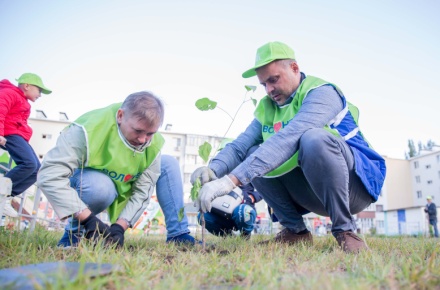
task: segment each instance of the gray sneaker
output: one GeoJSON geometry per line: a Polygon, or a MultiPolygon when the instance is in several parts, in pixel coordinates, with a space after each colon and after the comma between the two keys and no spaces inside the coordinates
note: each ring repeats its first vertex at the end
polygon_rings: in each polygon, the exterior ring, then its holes
{"type": "Polygon", "coordinates": [[[6,197],[6,198],[3,210],[3,214],[7,216],[15,218],[16,217],[18,217],[18,213],[17,212],[12,206],[12,201],[13,197],[11,195],[10,197],[6,197]]]}
{"type": "Polygon", "coordinates": [[[300,243],[303,243],[311,245],[313,244],[313,239],[311,233],[309,232],[300,235],[300,234],[293,233],[293,232],[286,228],[285,228],[281,231],[271,240],[264,241],[259,243],[259,244],[280,243],[286,243],[292,245],[300,243]]]}
{"type": "Polygon", "coordinates": [[[338,243],[341,247],[344,252],[349,253],[358,253],[364,250],[367,250],[368,248],[364,241],[354,233],[350,231],[345,231],[347,232],[341,232],[336,234],[336,239],[338,243]]]}

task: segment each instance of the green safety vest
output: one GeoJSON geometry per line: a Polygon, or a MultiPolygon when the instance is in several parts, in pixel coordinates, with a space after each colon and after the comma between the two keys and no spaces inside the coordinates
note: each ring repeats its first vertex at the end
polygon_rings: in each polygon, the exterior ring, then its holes
{"type": "MultiPolygon", "coordinates": [[[[292,102],[284,106],[278,106],[269,96],[265,96],[259,103],[254,113],[255,117],[262,125],[262,135],[264,142],[285,127],[294,117],[299,111],[304,100],[310,91],[324,85],[332,85],[338,92],[340,96],[344,96],[337,86],[316,77],[311,76],[307,76],[301,83],[296,92],[292,102]]],[[[287,173],[298,166],[298,150],[293,156],[277,168],[266,174],[265,177],[277,177],[287,173]]],[[[348,109],[352,115],[357,125],[358,113],[358,109],[353,105],[347,102],[348,104],[348,109]]],[[[327,125],[323,128],[336,136],[340,136],[338,130],[332,129],[327,125]]]]}
{"type": "Polygon", "coordinates": [[[118,134],[118,125],[116,119],[117,112],[123,103],[117,103],[104,108],[95,110],[87,113],[78,118],[74,123],[83,128],[87,142],[87,162],[81,167],[100,170],[111,178],[115,185],[118,193],[117,197],[108,209],[111,222],[115,222],[126,205],[132,193],[132,188],[133,184],[152,163],[155,160],[164,144],[164,139],[159,133],[155,133],[149,146],[143,152],[135,151],[127,146],[118,134]]]}

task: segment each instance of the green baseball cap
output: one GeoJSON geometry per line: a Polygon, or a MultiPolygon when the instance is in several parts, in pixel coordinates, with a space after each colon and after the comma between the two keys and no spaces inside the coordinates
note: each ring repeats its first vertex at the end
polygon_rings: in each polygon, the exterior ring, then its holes
{"type": "Polygon", "coordinates": [[[243,78],[247,78],[252,77],[256,75],[256,69],[268,64],[274,60],[287,59],[295,59],[295,55],[293,50],[285,44],[280,42],[270,42],[265,44],[258,49],[256,54],[255,65],[254,67],[244,72],[242,75],[243,78]]]}
{"type": "Polygon", "coordinates": [[[15,80],[20,84],[30,84],[36,86],[40,88],[42,93],[45,94],[50,94],[52,91],[44,86],[44,85],[41,78],[37,75],[32,73],[24,73],[17,79],[15,80]]]}
{"type": "Polygon", "coordinates": [[[427,196],[426,199],[428,200],[432,200],[432,197],[431,196],[427,196]]]}

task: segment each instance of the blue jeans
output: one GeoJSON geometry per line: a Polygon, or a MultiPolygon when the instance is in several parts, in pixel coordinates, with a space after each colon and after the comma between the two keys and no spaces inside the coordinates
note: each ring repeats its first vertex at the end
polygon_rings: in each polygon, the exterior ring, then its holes
{"type": "Polygon", "coordinates": [[[9,135],[5,137],[7,141],[5,146],[2,146],[9,154],[16,164],[17,165],[4,175],[12,180],[12,187],[11,196],[17,196],[23,192],[36,182],[37,173],[40,167],[40,162],[34,151],[28,142],[22,137],[18,135],[9,135]]]}
{"type": "Polygon", "coordinates": [[[434,230],[434,236],[438,238],[439,236],[437,225],[437,220],[436,218],[434,219],[429,219],[429,224],[433,226],[434,230]]]}
{"type": "MultiPolygon", "coordinates": [[[[179,162],[174,158],[167,155],[161,155],[161,174],[156,184],[156,194],[160,205],[164,214],[168,237],[174,237],[182,234],[189,233],[187,218],[185,214],[181,222],[178,221],[178,214],[180,209],[184,207],[183,196],[183,185],[180,173],[179,162]]],[[[95,214],[99,214],[109,207],[117,196],[117,192],[112,180],[105,174],[93,169],[84,169],[82,175],[82,185],[80,181],[81,170],[76,170],[70,180],[71,187],[75,188],[83,202],[88,205],[89,209],[95,214]]],[[[78,220],[73,218],[69,218],[68,223],[65,229],[69,231],[77,232],[79,224],[78,220]]]]}
{"type": "MultiPolygon", "coordinates": [[[[235,208],[232,214],[232,219],[227,219],[218,215],[209,212],[204,214],[205,220],[205,225],[207,230],[211,233],[215,235],[222,236],[230,235],[233,230],[237,230],[245,234],[251,234],[254,228],[254,224],[257,216],[256,211],[250,206],[245,204],[241,204],[235,208]]],[[[200,214],[199,212],[198,219],[199,224],[201,224],[200,219],[200,214]]]]}
{"type": "Polygon", "coordinates": [[[295,233],[301,232],[306,229],[302,215],[311,212],[324,216],[330,216],[333,234],[344,231],[356,231],[356,224],[352,215],[360,212],[371,204],[373,200],[356,174],[354,166],[354,158],[350,148],[343,139],[337,137],[322,129],[312,129],[304,133],[300,140],[298,161],[300,166],[286,174],[276,178],[255,178],[252,183],[267,203],[274,211],[281,224],[295,233]]]}

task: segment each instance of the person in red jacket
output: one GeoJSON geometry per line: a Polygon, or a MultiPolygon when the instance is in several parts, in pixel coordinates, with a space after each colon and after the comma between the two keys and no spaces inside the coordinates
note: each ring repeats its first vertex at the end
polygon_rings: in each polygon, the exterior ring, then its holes
{"type": "Polygon", "coordinates": [[[25,73],[17,79],[18,85],[17,87],[7,80],[0,81],[0,147],[7,151],[16,164],[16,166],[4,175],[12,180],[12,189],[11,196],[7,198],[7,201],[4,208],[4,214],[13,217],[17,217],[17,212],[12,208],[11,203],[12,198],[20,194],[35,183],[40,164],[39,160],[29,143],[33,131],[27,122],[31,109],[30,101],[35,102],[42,94],[50,94],[51,90],[47,89],[38,75],[31,73],[25,73]]]}

